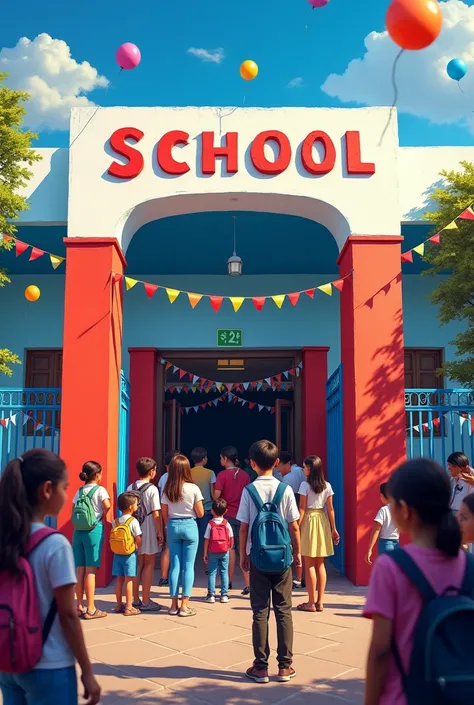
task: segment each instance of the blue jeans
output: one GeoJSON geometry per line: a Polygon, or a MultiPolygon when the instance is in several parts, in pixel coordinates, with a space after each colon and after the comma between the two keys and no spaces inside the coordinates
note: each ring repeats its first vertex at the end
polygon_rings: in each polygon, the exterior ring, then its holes
{"type": "Polygon", "coordinates": [[[208,593],[215,594],[216,586],[216,581],[217,571],[219,571],[221,582],[221,595],[228,595],[229,583],[229,577],[228,573],[229,563],[229,550],[225,553],[208,553],[208,569],[209,573],[208,578],[208,593]]]}
{"type": "Polygon", "coordinates": [[[378,546],[378,555],[382,555],[386,553],[390,553],[396,550],[399,546],[399,541],[392,539],[379,539],[378,546]]]}
{"type": "Polygon", "coordinates": [[[78,705],[78,693],[75,667],[71,667],[59,669],[35,669],[23,674],[17,675],[6,673],[0,673],[0,687],[3,698],[3,705],[50,705],[54,702],[63,705],[78,705]]]}
{"type": "Polygon", "coordinates": [[[195,561],[198,549],[199,539],[198,525],[194,518],[184,519],[170,519],[168,523],[168,543],[170,555],[170,570],[169,574],[170,594],[171,597],[178,597],[179,591],[179,580],[181,575],[182,585],[182,593],[184,597],[190,597],[194,581],[194,569],[195,561]]]}

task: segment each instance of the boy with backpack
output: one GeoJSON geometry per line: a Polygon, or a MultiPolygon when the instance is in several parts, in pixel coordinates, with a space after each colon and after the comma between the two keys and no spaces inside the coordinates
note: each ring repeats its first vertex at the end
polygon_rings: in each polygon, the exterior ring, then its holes
{"type": "Polygon", "coordinates": [[[277,678],[278,682],[288,682],[297,674],[292,666],[293,654],[292,589],[292,569],[293,557],[296,567],[301,566],[300,537],[298,522],[299,514],[294,493],[291,488],[274,477],[273,472],[279,461],[279,450],[271,441],[263,440],[253,444],[249,451],[251,466],[259,477],[243,491],[237,518],[240,522],[241,567],[244,572],[250,570],[250,600],[253,613],[252,638],[255,658],[253,666],[246,671],[247,677],[258,683],[269,683],[268,668],[269,651],[268,640],[268,624],[271,598],[273,603],[277,627],[277,657],[279,669],[277,678]]]}
{"type": "Polygon", "coordinates": [[[221,583],[221,594],[220,603],[227,603],[229,600],[228,594],[229,586],[229,576],[228,572],[229,564],[229,553],[234,543],[232,526],[228,523],[224,517],[227,509],[227,502],[222,498],[213,501],[211,509],[212,518],[209,522],[205,530],[204,537],[204,562],[208,567],[208,594],[205,601],[208,603],[215,603],[215,596],[217,571],[219,571],[221,583]]]}
{"type": "Polygon", "coordinates": [[[117,606],[113,612],[127,616],[134,616],[140,614],[140,610],[133,606],[133,583],[137,575],[138,567],[137,551],[140,547],[142,531],[139,521],[134,516],[138,508],[138,498],[134,492],[125,492],[120,495],[117,500],[118,509],[123,513],[113,521],[109,540],[113,558],[112,575],[117,578],[115,591],[117,602],[117,606]],[[125,606],[123,602],[123,589],[125,585],[125,606]]]}

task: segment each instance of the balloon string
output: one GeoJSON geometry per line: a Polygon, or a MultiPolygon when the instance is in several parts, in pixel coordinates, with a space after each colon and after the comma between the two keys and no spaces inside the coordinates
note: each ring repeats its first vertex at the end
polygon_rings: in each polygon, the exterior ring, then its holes
{"type": "Polygon", "coordinates": [[[395,108],[398,101],[398,87],[396,77],[396,72],[398,63],[401,57],[405,50],[401,49],[397,55],[394,61],[392,69],[392,85],[394,93],[394,97],[393,102],[391,106],[389,116],[386,124],[383,131],[379,143],[379,147],[383,140],[391,122],[394,108],[395,108]]]}
{"type": "MultiPolygon", "coordinates": [[[[69,150],[77,140],[82,134],[86,128],[94,118],[98,111],[102,106],[97,105],[94,111],[90,117],[86,122],[82,128],[71,143],[69,144],[69,150]]],[[[112,81],[107,85],[103,100],[105,103],[110,88],[112,84],[112,81]]],[[[116,81],[116,84],[123,70],[121,67],[116,81]]]]}

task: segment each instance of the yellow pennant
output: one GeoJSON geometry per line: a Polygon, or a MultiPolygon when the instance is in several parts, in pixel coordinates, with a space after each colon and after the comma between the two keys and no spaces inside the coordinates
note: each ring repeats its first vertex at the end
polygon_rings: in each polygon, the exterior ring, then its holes
{"type": "Polygon", "coordinates": [[[61,265],[65,258],[61,257],[60,257],[50,254],[50,259],[53,269],[56,269],[61,265]]]}
{"type": "Polygon", "coordinates": [[[453,221],[443,228],[443,230],[451,230],[458,229],[457,223],[454,219],[453,221]]]}
{"type": "Polygon", "coordinates": [[[284,294],[282,295],[276,295],[271,297],[272,299],[279,309],[281,309],[284,301],[285,300],[285,296],[284,294]]]}
{"type": "Polygon", "coordinates": [[[138,280],[132,278],[126,277],[125,278],[126,287],[127,291],[132,289],[138,282],[138,280]]]}
{"type": "Polygon", "coordinates": [[[188,298],[191,305],[193,309],[195,308],[202,298],[202,294],[196,294],[187,292],[188,298]]]}
{"type": "Polygon", "coordinates": [[[319,290],[329,296],[332,296],[332,287],[331,283],[329,283],[317,287],[318,289],[319,290]]]}
{"type": "Polygon", "coordinates": [[[245,299],[245,297],[230,297],[230,300],[232,304],[235,313],[239,310],[243,303],[245,299]]]}
{"type": "Polygon", "coordinates": [[[413,251],[414,251],[422,257],[424,256],[425,248],[425,243],[421,243],[421,244],[414,248],[413,247],[413,251]]]}
{"type": "Polygon", "coordinates": [[[170,303],[172,303],[176,300],[180,293],[180,291],[178,290],[170,289],[166,288],[166,292],[168,296],[170,303]]]}

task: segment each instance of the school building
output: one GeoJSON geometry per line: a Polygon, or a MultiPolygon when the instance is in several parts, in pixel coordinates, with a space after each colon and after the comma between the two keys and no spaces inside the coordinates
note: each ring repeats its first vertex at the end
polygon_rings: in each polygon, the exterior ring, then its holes
{"type": "MultiPolygon", "coordinates": [[[[151,455],[162,465],[165,451],[177,448],[188,454],[195,445],[208,448],[210,468],[218,469],[220,447],[236,445],[243,463],[251,442],[265,437],[292,451],[298,464],[308,454],[321,455],[336,493],[337,524],[343,538],[335,563],[356,584],[365,584],[368,575],[364,560],[370,526],[378,506],[378,486],[406,456],[429,455],[443,461],[452,449],[473,453],[472,396],[436,374],[441,363],[454,357],[451,342],[461,327],[455,323],[441,328],[429,295],[441,279],[422,276],[426,265],[416,252],[403,264],[401,256],[434,234],[423,214],[434,207],[430,197],[443,169],[457,169],[461,160],[474,158],[474,148],[399,148],[396,112],[385,108],[350,109],[138,108],[73,108],[69,149],[43,149],[26,192],[31,209],[21,214],[14,250],[1,256],[13,282],[0,290],[0,345],[18,353],[23,363],[0,381],[0,458],[2,463],[34,445],[60,450],[70,469],[72,497],[79,484],[80,465],[89,458],[101,462],[111,496],[123,490],[138,456],[151,455]],[[37,302],[28,301],[23,292],[32,284],[42,292],[37,302]]],[[[70,504],[59,519],[59,527],[69,531],[70,504]]]]}

